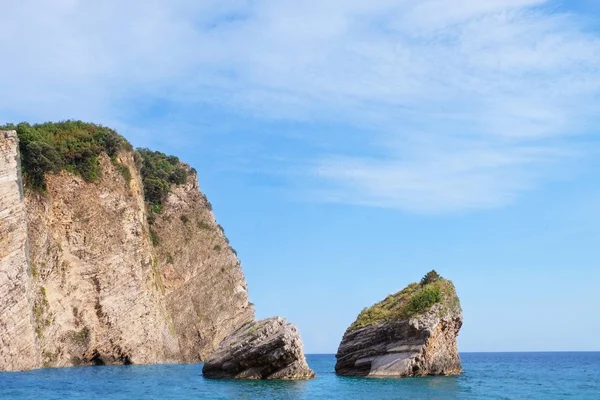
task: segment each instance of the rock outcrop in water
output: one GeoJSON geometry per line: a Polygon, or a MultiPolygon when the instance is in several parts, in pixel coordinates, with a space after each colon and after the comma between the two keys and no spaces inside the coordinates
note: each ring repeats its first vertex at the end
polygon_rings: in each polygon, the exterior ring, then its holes
{"type": "MultiPolygon", "coordinates": [[[[188,174],[184,182],[171,185],[159,210],[153,213],[144,199],[144,184],[134,152],[126,147],[111,156],[103,152],[97,158],[100,173],[96,179],[88,180],[65,170],[45,174],[45,191],[23,189],[20,173],[18,140],[14,131],[0,131],[0,371],[78,365],[183,362],[197,362],[205,360],[225,337],[254,319],[254,307],[248,300],[247,288],[240,263],[212,212],[210,204],[199,190],[196,174],[187,165],[177,162],[188,174]]],[[[83,124],[83,138],[97,127],[83,124]]]]}
{"type": "Polygon", "coordinates": [[[303,380],[315,377],[314,372],[308,367],[302,349],[302,343],[298,329],[293,325],[278,317],[274,317],[246,324],[222,342],[217,350],[203,366],[203,375],[208,378],[221,379],[257,379],[280,380],[303,380]]]}
{"type": "Polygon", "coordinates": [[[389,377],[401,377],[435,375],[459,375],[462,370],[456,340],[463,321],[461,307],[452,282],[441,278],[433,270],[419,283],[415,283],[369,308],[362,311],[355,322],[350,326],[344,335],[336,355],[337,361],[335,368],[337,374],[345,376],[389,377]]]}

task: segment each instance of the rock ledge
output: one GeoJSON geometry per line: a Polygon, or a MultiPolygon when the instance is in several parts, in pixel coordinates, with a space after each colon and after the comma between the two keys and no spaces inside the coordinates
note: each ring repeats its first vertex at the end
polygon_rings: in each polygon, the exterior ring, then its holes
{"type": "Polygon", "coordinates": [[[217,379],[257,379],[280,380],[304,380],[314,378],[315,374],[308,366],[302,350],[303,345],[297,327],[280,317],[274,317],[267,319],[247,323],[234,333],[225,339],[208,361],[204,364],[203,375],[208,378],[217,379]]]}

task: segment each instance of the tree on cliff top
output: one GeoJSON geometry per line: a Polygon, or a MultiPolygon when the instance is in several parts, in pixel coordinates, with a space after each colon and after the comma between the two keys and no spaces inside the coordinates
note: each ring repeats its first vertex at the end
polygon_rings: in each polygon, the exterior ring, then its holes
{"type": "Polygon", "coordinates": [[[435,270],[431,270],[433,271],[428,272],[421,280],[420,282],[421,286],[425,286],[426,285],[434,282],[440,279],[441,277],[435,270]]]}

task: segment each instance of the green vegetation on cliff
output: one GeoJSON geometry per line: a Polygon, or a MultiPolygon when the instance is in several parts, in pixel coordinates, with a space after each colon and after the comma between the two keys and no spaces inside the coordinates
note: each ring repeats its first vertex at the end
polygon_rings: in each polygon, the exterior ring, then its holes
{"type": "MultiPolygon", "coordinates": [[[[59,172],[65,170],[80,176],[87,181],[96,181],[101,174],[99,156],[104,152],[110,157],[115,167],[128,183],[132,178],[131,172],[127,166],[119,163],[116,158],[120,151],[133,151],[131,144],[114,130],[100,125],[78,121],[67,120],[55,123],[50,122],[32,125],[28,123],[1,125],[0,130],[16,130],[19,140],[22,170],[25,180],[31,189],[46,191],[46,174],[59,172]]],[[[179,185],[187,181],[188,169],[177,157],[143,148],[135,151],[134,156],[143,180],[145,198],[151,211],[159,213],[162,204],[169,192],[172,184],[179,185]]],[[[196,172],[192,168],[189,172],[196,172]]]]}
{"type": "Polygon", "coordinates": [[[411,283],[403,290],[387,297],[382,301],[368,308],[363,309],[355,321],[349,328],[349,331],[382,322],[396,320],[404,320],[426,312],[436,303],[441,303],[443,308],[460,308],[459,300],[456,294],[454,286],[451,281],[444,279],[435,271],[431,271],[422,279],[420,283],[411,283]]]}
{"type": "Polygon", "coordinates": [[[16,130],[18,134],[22,168],[26,180],[33,189],[46,190],[45,174],[50,173],[57,173],[62,170],[66,170],[80,176],[87,181],[95,181],[101,173],[98,157],[103,151],[114,160],[119,151],[124,149],[132,150],[131,145],[123,137],[113,130],[99,125],[77,121],[64,121],[56,123],[47,122],[47,123],[31,125],[27,123],[11,124],[1,127],[2,130],[16,130]]]}
{"type": "Polygon", "coordinates": [[[188,170],[183,166],[178,157],[172,156],[168,156],[163,153],[145,148],[136,150],[139,157],[140,166],[145,192],[145,199],[151,206],[153,210],[158,211],[169,192],[171,184],[179,185],[186,183],[188,175],[188,170]]]}

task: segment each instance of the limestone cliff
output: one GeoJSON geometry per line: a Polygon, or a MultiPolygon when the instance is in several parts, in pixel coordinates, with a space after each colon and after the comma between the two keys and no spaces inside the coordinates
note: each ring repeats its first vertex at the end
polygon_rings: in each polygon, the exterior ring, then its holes
{"type": "Polygon", "coordinates": [[[31,313],[33,300],[31,280],[29,276],[27,259],[28,255],[27,241],[26,214],[21,182],[18,152],[18,143],[15,131],[0,132],[0,370],[11,369],[30,369],[39,365],[39,356],[31,313]]]}
{"type": "Polygon", "coordinates": [[[239,261],[221,226],[217,224],[211,210],[213,208],[204,195],[200,193],[195,176],[191,176],[186,184],[174,187],[165,202],[161,214],[157,216],[152,228],[156,243],[159,269],[163,272],[163,281],[168,312],[172,318],[174,331],[179,339],[183,361],[190,362],[206,359],[225,337],[242,325],[254,319],[254,309],[252,304],[248,302],[247,288],[239,261]]]}
{"type": "Polygon", "coordinates": [[[462,314],[453,283],[440,277],[433,271],[419,283],[413,283],[403,290],[364,310],[345,333],[336,355],[337,361],[335,368],[337,374],[347,376],[390,377],[400,377],[434,375],[456,375],[462,372],[456,339],[462,324],[462,314]]]}
{"type": "Polygon", "coordinates": [[[96,181],[87,181],[75,174],[64,171],[45,175],[45,192],[23,190],[19,182],[18,152],[14,133],[0,132],[0,311],[0,370],[20,370],[40,367],[124,363],[198,362],[206,358],[224,337],[255,317],[253,307],[248,301],[246,285],[239,261],[216,222],[205,197],[200,193],[195,173],[190,173],[185,184],[172,184],[162,210],[157,216],[150,212],[145,202],[142,179],[132,151],[122,150],[112,159],[103,152],[98,159],[101,173],[96,181]]]}

